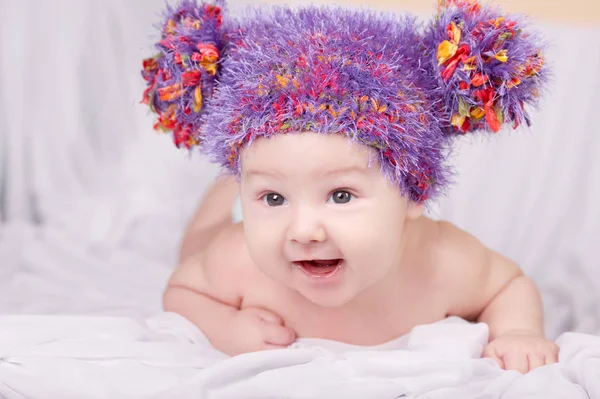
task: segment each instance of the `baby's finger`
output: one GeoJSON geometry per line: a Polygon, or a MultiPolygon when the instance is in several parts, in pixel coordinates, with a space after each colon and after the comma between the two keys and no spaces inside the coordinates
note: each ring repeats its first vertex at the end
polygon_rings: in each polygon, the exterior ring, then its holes
{"type": "Polygon", "coordinates": [[[531,354],[528,356],[529,362],[529,371],[530,371],[538,367],[545,365],[545,358],[543,355],[535,354],[531,354]]]}
{"type": "Polygon", "coordinates": [[[263,344],[263,349],[266,350],[284,349],[288,346],[286,345],[277,345],[266,343],[263,344]]]}
{"type": "Polygon", "coordinates": [[[282,345],[287,346],[294,342],[296,338],[295,332],[291,329],[287,327],[269,323],[265,323],[262,327],[263,341],[266,343],[276,345],[282,345]]]}
{"type": "Polygon", "coordinates": [[[484,350],[481,357],[493,359],[498,364],[500,368],[504,368],[504,363],[501,357],[497,354],[495,350],[489,346],[487,346],[484,350]]]}
{"type": "Polygon", "coordinates": [[[558,362],[558,353],[556,352],[552,352],[550,353],[545,355],[545,363],[546,365],[556,363],[558,362]]]}
{"type": "Polygon", "coordinates": [[[281,317],[272,312],[259,308],[247,308],[247,312],[248,310],[261,319],[266,322],[281,325],[283,324],[283,321],[281,317]]]}
{"type": "Polygon", "coordinates": [[[503,359],[500,357],[496,355],[490,356],[490,358],[494,360],[495,360],[499,367],[503,369],[505,369],[505,365],[503,359]]]}
{"type": "Polygon", "coordinates": [[[493,358],[498,364],[500,368],[505,369],[506,369],[506,366],[504,361],[502,357],[495,355],[493,358]]]}
{"type": "Polygon", "coordinates": [[[505,365],[505,370],[514,370],[519,372],[523,374],[527,373],[528,369],[528,360],[526,355],[520,354],[506,354],[503,358],[505,365]]]}

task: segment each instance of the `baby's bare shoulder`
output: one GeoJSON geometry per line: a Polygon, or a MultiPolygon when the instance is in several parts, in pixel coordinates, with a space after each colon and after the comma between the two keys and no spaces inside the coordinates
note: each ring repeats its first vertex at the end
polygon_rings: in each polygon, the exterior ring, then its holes
{"type": "Polygon", "coordinates": [[[509,272],[513,272],[519,269],[515,262],[502,255],[483,244],[478,238],[464,230],[449,222],[445,221],[436,221],[437,234],[433,235],[435,240],[434,245],[437,263],[440,267],[449,271],[455,274],[456,271],[469,272],[474,272],[478,274],[486,274],[497,271],[494,269],[503,269],[509,272]]]}
{"type": "Polygon", "coordinates": [[[225,270],[229,273],[243,274],[248,271],[248,263],[251,262],[247,247],[242,224],[231,224],[224,228],[216,235],[207,248],[205,255],[205,262],[207,267],[216,269],[225,270]]]}
{"type": "Polygon", "coordinates": [[[436,234],[431,234],[434,241],[437,258],[441,260],[446,259],[444,264],[448,265],[448,260],[459,261],[462,259],[483,256],[487,248],[476,237],[453,224],[447,221],[439,220],[441,221],[434,221],[436,234]]]}
{"type": "Polygon", "coordinates": [[[244,290],[243,283],[248,280],[248,276],[251,272],[252,264],[247,250],[242,226],[238,224],[231,224],[221,230],[212,238],[203,251],[188,257],[178,267],[169,280],[169,286],[183,286],[195,291],[229,302],[241,299],[244,290]]]}
{"type": "Polygon", "coordinates": [[[432,250],[431,258],[436,275],[444,281],[446,286],[452,291],[456,289],[464,289],[465,285],[477,284],[483,278],[487,268],[490,251],[482,242],[473,235],[447,221],[434,221],[429,240],[431,240],[428,246],[432,250]]]}
{"type": "Polygon", "coordinates": [[[448,297],[450,308],[448,312],[469,319],[476,317],[483,307],[510,280],[521,273],[520,268],[514,262],[485,246],[478,238],[453,224],[446,221],[435,221],[431,229],[428,246],[434,252],[431,256],[436,277],[443,283],[445,293],[448,297]]]}
{"type": "Polygon", "coordinates": [[[430,261],[435,269],[455,268],[456,263],[462,264],[461,259],[466,258],[473,259],[471,258],[483,255],[486,249],[477,238],[449,222],[441,220],[439,221],[423,217],[419,219],[418,224],[413,230],[415,235],[413,247],[418,251],[421,257],[430,261]]]}
{"type": "Polygon", "coordinates": [[[469,273],[473,272],[472,268],[479,263],[473,260],[484,257],[485,247],[475,237],[447,221],[438,221],[423,217],[419,219],[418,225],[413,228],[413,235],[411,249],[414,257],[411,263],[417,265],[421,271],[426,271],[428,279],[435,285],[442,284],[445,290],[450,287],[457,276],[462,275],[470,268],[469,273]],[[418,258],[418,262],[413,260],[418,258]]]}

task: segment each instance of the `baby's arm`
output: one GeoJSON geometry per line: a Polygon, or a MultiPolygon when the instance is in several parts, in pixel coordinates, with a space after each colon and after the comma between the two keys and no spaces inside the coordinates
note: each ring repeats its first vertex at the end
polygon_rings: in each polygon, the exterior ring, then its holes
{"type": "Polygon", "coordinates": [[[482,245],[477,239],[448,223],[440,223],[440,239],[445,241],[441,255],[450,261],[444,267],[446,276],[452,284],[450,314],[457,315],[469,320],[476,320],[488,324],[490,333],[489,344],[484,351],[484,355],[495,359],[507,369],[514,369],[524,372],[545,364],[556,362],[557,350],[555,344],[545,339],[543,321],[543,311],[540,293],[532,280],[525,276],[514,262],[482,245]]]}
{"type": "Polygon", "coordinates": [[[251,284],[253,266],[245,248],[242,227],[238,225],[230,225],[218,233],[202,251],[190,256],[179,266],[170,279],[163,297],[163,306],[165,311],[178,313],[200,328],[214,347],[230,355],[269,349],[283,348],[291,344],[295,339],[294,331],[285,326],[283,320],[277,315],[265,309],[242,307],[243,292],[247,291],[244,284],[251,284]]]}
{"type": "Polygon", "coordinates": [[[220,349],[227,343],[217,341],[224,336],[222,330],[226,329],[235,313],[239,310],[242,299],[235,270],[236,263],[230,263],[231,253],[223,252],[223,263],[215,261],[211,255],[214,251],[206,247],[223,246],[223,241],[231,238],[221,235],[226,232],[224,230],[208,244],[203,245],[204,250],[190,255],[180,264],[170,278],[166,289],[163,295],[163,306],[165,311],[178,313],[199,327],[215,347],[220,349]],[[217,264],[223,267],[209,267],[217,264]]]}
{"type": "Polygon", "coordinates": [[[218,178],[211,188],[207,192],[195,213],[188,224],[181,243],[179,260],[182,262],[189,256],[202,251],[205,246],[209,243],[211,238],[218,232],[232,224],[231,211],[235,198],[238,193],[238,184],[232,176],[224,176],[218,178]]]}
{"type": "Polygon", "coordinates": [[[482,285],[487,291],[483,295],[487,301],[477,320],[490,325],[490,341],[512,332],[521,332],[530,334],[535,336],[544,337],[543,312],[541,297],[537,288],[531,279],[523,275],[520,269],[511,261],[492,251],[488,250],[487,260],[488,276],[482,276],[482,285]]]}
{"type": "Polygon", "coordinates": [[[233,224],[231,220],[230,211],[236,182],[226,178],[218,181],[207,194],[190,224],[182,248],[182,260],[170,279],[163,295],[163,307],[165,311],[178,313],[189,320],[201,329],[214,347],[230,355],[235,355],[259,350],[285,347],[293,342],[295,338],[294,332],[283,325],[283,320],[278,316],[264,309],[252,308],[242,308],[244,285],[251,281],[253,265],[246,249],[242,226],[233,224]]]}

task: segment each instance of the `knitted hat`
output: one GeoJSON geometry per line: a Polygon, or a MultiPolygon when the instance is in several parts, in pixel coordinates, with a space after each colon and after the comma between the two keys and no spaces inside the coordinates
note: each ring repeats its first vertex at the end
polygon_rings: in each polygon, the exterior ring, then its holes
{"type": "Polygon", "coordinates": [[[376,149],[384,174],[415,202],[422,202],[439,194],[447,187],[451,171],[446,163],[452,138],[459,134],[476,131],[498,132],[504,124],[530,124],[525,105],[535,105],[547,76],[539,37],[528,30],[521,16],[503,16],[498,9],[481,5],[474,0],[439,0],[438,12],[433,21],[424,27],[413,17],[337,7],[306,6],[295,8],[282,6],[252,10],[245,18],[223,20],[223,3],[208,4],[182,0],[176,8],[168,7],[157,55],[144,61],[143,75],[148,85],[143,102],[158,114],[157,129],[172,132],[175,145],[187,148],[197,146],[214,161],[238,175],[240,169],[240,149],[258,137],[309,131],[326,134],[342,134],[355,141],[376,149]]]}

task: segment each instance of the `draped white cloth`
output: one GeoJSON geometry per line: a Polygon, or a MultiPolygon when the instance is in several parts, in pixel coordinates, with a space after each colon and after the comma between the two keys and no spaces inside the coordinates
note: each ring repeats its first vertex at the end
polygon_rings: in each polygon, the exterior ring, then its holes
{"type": "MultiPolygon", "coordinates": [[[[55,0],[0,0],[0,217],[0,314],[52,314],[61,313],[142,318],[160,313],[160,293],[175,262],[176,249],[186,221],[218,169],[199,157],[175,150],[169,138],[152,132],[153,115],[139,103],[144,83],[139,74],[142,59],[152,52],[151,45],[157,34],[151,24],[158,22],[163,0],[55,0]]],[[[453,160],[459,177],[446,198],[431,206],[431,215],[451,220],[480,238],[484,243],[516,260],[540,285],[545,299],[548,332],[553,339],[566,331],[600,334],[600,140],[597,105],[600,101],[600,29],[539,24],[552,45],[546,54],[555,74],[540,111],[533,111],[533,127],[486,136],[465,137],[458,143],[453,160]]],[[[250,1],[229,0],[231,10],[236,13],[250,1]]]]}

